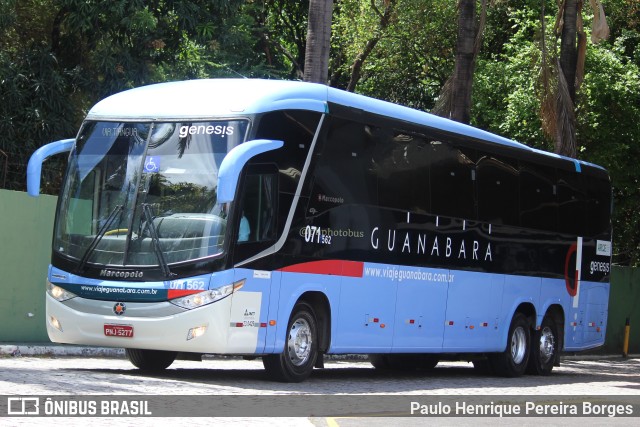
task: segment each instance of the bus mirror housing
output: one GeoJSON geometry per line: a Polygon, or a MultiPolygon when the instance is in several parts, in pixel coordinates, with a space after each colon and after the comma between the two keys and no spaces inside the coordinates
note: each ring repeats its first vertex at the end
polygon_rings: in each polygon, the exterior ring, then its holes
{"type": "Polygon", "coordinates": [[[40,193],[41,173],[42,165],[46,159],[54,155],[71,151],[75,141],[75,139],[65,139],[50,143],[39,148],[33,153],[29,160],[27,168],[27,190],[29,195],[33,197],[38,197],[40,193]]]}
{"type": "Polygon", "coordinates": [[[220,166],[218,176],[217,203],[227,203],[233,201],[239,177],[244,166],[252,157],[265,152],[278,149],[284,145],[284,141],[276,140],[259,139],[245,142],[233,148],[224,158],[220,166]]]}

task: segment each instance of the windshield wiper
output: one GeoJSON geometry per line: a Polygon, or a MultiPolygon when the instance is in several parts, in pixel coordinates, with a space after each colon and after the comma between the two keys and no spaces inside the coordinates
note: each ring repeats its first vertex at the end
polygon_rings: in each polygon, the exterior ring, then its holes
{"type": "Polygon", "coordinates": [[[76,270],[78,274],[82,272],[90,256],[93,252],[119,213],[121,213],[123,209],[124,205],[116,205],[114,209],[108,216],[105,221],[105,222],[93,239],[84,254],[76,270]]]}
{"type": "Polygon", "coordinates": [[[160,241],[155,224],[153,222],[153,216],[151,210],[151,206],[146,203],[142,204],[142,209],[152,241],[152,245],[159,262],[159,265],[165,277],[167,278],[177,275],[171,272],[162,252],[160,245],[160,241]]]}

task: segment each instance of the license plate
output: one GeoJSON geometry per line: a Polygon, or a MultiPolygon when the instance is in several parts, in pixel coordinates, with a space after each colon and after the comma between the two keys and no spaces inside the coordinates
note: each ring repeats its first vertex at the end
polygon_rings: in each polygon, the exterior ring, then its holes
{"type": "Polygon", "coordinates": [[[105,336],[119,337],[132,338],[133,336],[133,326],[129,325],[105,324],[104,325],[104,332],[105,336]]]}

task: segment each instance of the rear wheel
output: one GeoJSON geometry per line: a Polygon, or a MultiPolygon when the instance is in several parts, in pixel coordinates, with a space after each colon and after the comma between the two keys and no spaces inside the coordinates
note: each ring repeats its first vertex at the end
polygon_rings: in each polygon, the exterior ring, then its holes
{"type": "Polygon", "coordinates": [[[286,341],[284,351],[279,354],[267,355],[263,357],[263,364],[269,376],[275,380],[285,382],[301,382],[311,374],[317,359],[317,324],[313,309],[307,303],[298,303],[294,308],[288,324],[286,341]]]}
{"type": "Polygon", "coordinates": [[[531,354],[527,370],[528,373],[539,375],[549,375],[555,365],[558,355],[558,334],[557,327],[554,321],[546,315],[539,330],[535,331],[532,337],[531,354]]]}
{"type": "Polygon", "coordinates": [[[125,349],[126,356],[133,365],[142,370],[153,370],[151,371],[163,370],[170,366],[177,357],[177,352],[154,350],[130,349],[125,349]]]}
{"type": "Polygon", "coordinates": [[[509,330],[507,340],[507,347],[504,352],[490,355],[489,359],[493,370],[496,374],[507,377],[517,377],[523,375],[527,367],[530,353],[530,332],[529,323],[523,313],[516,313],[513,318],[509,330]]]}

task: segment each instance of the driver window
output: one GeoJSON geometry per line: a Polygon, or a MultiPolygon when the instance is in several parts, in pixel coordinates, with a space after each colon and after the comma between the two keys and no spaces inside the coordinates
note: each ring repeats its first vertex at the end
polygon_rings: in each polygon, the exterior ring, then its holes
{"type": "Polygon", "coordinates": [[[239,221],[238,238],[238,243],[251,242],[260,242],[274,239],[276,230],[275,224],[276,214],[275,204],[276,198],[276,175],[272,174],[257,174],[253,175],[246,175],[243,198],[241,204],[241,212],[239,221]]]}

